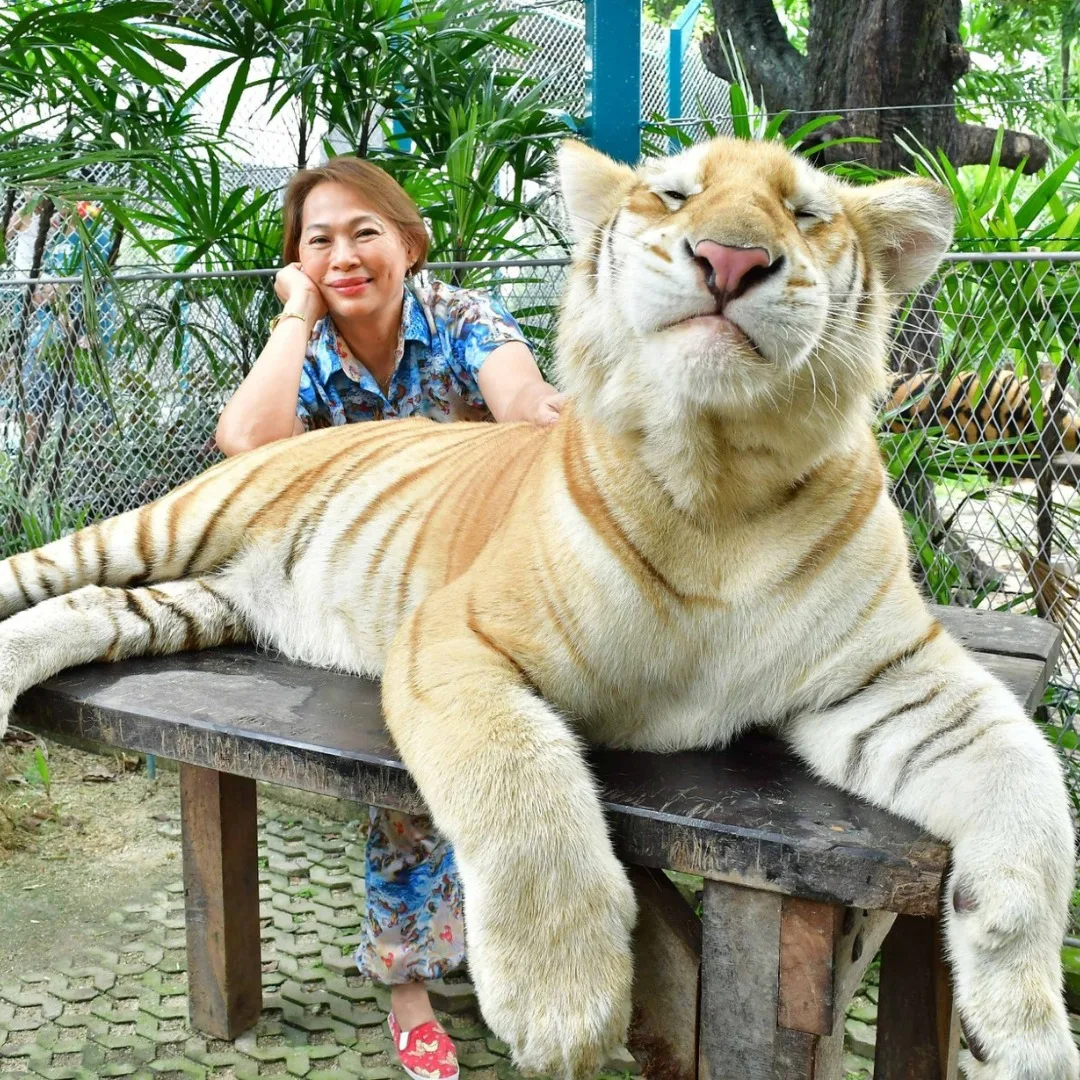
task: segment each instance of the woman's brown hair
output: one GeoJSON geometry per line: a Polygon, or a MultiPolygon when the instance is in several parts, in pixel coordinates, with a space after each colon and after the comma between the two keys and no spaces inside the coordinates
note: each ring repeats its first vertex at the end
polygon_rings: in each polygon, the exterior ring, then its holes
{"type": "Polygon", "coordinates": [[[320,183],[331,182],[353,187],[364,201],[395,227],[406,245],[417,253],[408,273],[415,273],[422,268],[426,260],[429,244],[428,236],[417,207],[397,182],[381,168],[367,161],[351,156],[338,156],[318,168],[300,170],[293,175],[286,188],[283,207],[284,235],[284,259],[286,264],[298,261],[302,222],[303,206],[310,191],[320,183]]]}

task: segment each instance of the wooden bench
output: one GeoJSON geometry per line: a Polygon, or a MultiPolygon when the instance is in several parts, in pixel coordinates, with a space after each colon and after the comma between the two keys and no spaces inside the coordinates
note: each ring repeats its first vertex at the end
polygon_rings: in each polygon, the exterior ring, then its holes
{"type": "MultiPolygon", "coordinates": [[[[816,781],[774,740],[754,735],[728,751],[672,754],[596,751],[592,755],[618,851],[629,867],[641,901],[636,964],[634,1049],[647,1059],[647,1073],[715,1080],[834,1080],[841,1076],[845,1010],[870,961],[884,941],[878,1010],[876,1080],[944,1080],[955,1075],[959,1034],[935,919],[948,849],[909,824],[816,781]],[[704,876],[703,913],[699,920],[661,868],[704,876]]],[[[16,707],[17,723],[173,759],[180,763],[190,1008],[193,1026],[218,1038],[232,1038],[255,1023],[261,1010],[255,780],[411,811],[424,808],[383,727],[376,683],[278,661],[249,649],[220,650],[72,669],[22,696],[16,707]]],[[[941,608],[938,615],[1033,709],[1039,701],[1061,642],[1058,630],[1034,618],[941,608]]]]}

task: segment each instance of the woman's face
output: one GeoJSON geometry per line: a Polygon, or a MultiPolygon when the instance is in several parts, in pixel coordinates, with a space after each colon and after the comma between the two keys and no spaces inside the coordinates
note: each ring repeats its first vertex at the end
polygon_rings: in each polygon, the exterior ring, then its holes
{"type": "Polygon", "coordinates": [[[350,318],[369,316],[389,304],[400,305],[404,278],[415,256],[407,247],[399,231],[379,213],[367,204],[354,188],[334,182],[322,182],[309,191],[303,207],[299,254],[300,266],[322,292],[331,316],[350,318]]]}

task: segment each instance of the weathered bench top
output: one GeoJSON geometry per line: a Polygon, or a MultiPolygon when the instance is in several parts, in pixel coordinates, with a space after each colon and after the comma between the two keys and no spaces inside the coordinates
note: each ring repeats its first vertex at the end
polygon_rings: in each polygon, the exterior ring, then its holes
{"type": "MultiPolygon", "coordinates": [[[[630,862],[685,871],[789,895],[915,915],[935,914],[947,848],[910,824],[817,781],[776,741],[756,734],[723,752],[685,752],[668,755],[600,750],[591,753],[618,850],[630,862]]],[[[424,807],[383,726],[376,682],[288,663],[250,649],[221,649],[72,669],[25,694],[15,706],[16,722],[36,729],[80,737],[229,773],[324,794],[413,811],[424,807]]],[[[1033,709],[1040,699],[1061,643],[1057,628],[1033,618],[942,607],[938,616],[1033,709]]]]}

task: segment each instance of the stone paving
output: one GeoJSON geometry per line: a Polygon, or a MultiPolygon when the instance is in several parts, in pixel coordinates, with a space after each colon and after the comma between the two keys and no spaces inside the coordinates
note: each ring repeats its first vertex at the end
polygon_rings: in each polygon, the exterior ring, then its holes
{"type": "MultiPolygon", "coordinates": [[[[177,880],[145,901],[113,912],[103,944],[66,957],[62,941],[42,940],[41,970],[0,973],[0,1080],[92,1080],[122,1076],[140,1080],[253,1080],[271,1075],[311,1080],[404,1080],[385,1027],[389,992],[361,977],[352,959],[363,921],[364,821],[340,822],[309,815],[260,817],[259,851],[264,1009],[258,1026],[232,1042],[210,1039],[192,1031],[187,1020],[183,885],[177,880]]],[[[483,1025],[467,975],[457,973],[431,986],[436,1012],[458,1045],[464,1080],[518,1080],[506,1046],[483,1025]]],[[[848,1014],[844,1080],[872,1078],[877,996],[876,968],[872,967],[848,1014]]],[[[630,1055],[611,1062],[604,1075],[612,1079],[641,1071],[630,1055]]],[[[179,842],[179,815],[170,815],[160,831],[179,842]]]]}
{"type": "MultiPolygon", "coordinates": [[[[870,1080],[873,1076],[873,1059],[875,1046],[878,992],[876,963],[867,973],[867,977],[847,1012],[845,1045],[847,1052],[844,1060],[845,1080],[870,1080]]],[[[1080,1042],[1080,1016],[1070,1013],[1070,1022],[1075,1038],[1080,1042]]]]}
{"type": "Polygon", "coordinates": [[[846,1023],[845,1044],[847,1052],[844,1059],[845,1080],[869,1080],[873,1075],[873,1060],[876,1036],[877,1000],[878,994],[876,963],[868,971],[863,984],[848,1010],[846,1023]]]}
{"type": "MultiPolygon", "coordinates": [[[[183,886],[178,880],[140,904],[130,904],[112,915],[104,944],[67,957],[61,939],[41,941],[41,970],[0,974],[0,1076],[5,1080],[85,1080],[123,1076],[139,1080],[248,1080],[277,1075],[313,1080],[403,1080],[385,1024],[390,994],[360,976],[352,959],[363,917],[364,824],[307,817],[260,819],[260,886],[264,1007],[259,1025],[232,1042],[206,1038],[190,1029],[187,1018],[183,886]]],[[[506,1046],[481,1023],[472,986],[463,973],[431,985],[436,1012],[457,1044],[464,1080],[517,1080],[506,1046]]],[[[632,1057],[610,1063],[608,1078],[640,1072],[632,1057]]],[[[174,818],[161,829],[179,840],[179,823],[174,818]]]]}

